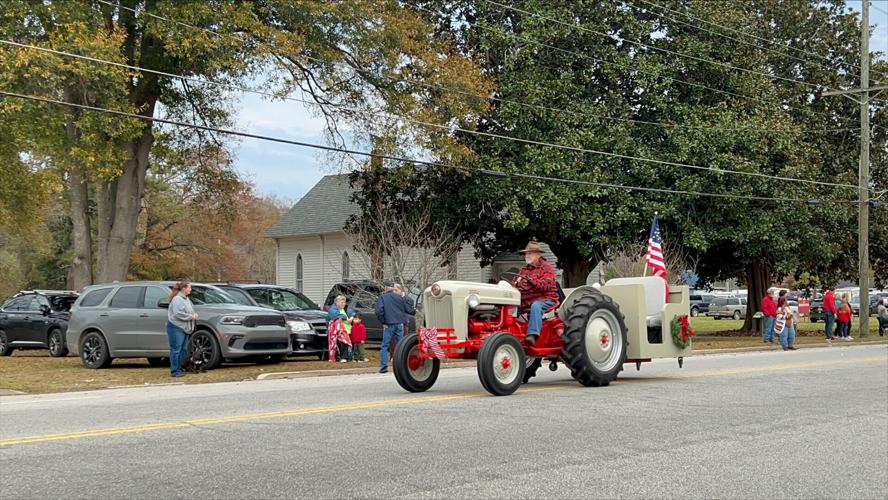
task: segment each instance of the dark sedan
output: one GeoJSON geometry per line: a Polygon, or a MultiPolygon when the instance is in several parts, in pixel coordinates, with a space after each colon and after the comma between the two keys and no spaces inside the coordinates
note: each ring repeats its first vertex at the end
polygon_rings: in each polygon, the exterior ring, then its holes
{"type": "Polygon", "coordinates": [[[826,314],[823,308],[823,299],[815,299],[810,302],[810,307],[809,320],[812,322],[825,321],[826,317],[826,314]]]}
{"type": "Polygon", "coordinates": [[[77,298],[77,293],[72,291],[35,290],[20,292],[9,299],[0,307],[0,356],[10,356],[15,349],[47,349],[52,357],[65,357],[68,353],[65,336],[68,326],[71,306],[77,298]]]}
{"type": "Polygon", "coordinates": [[[327,336],[326,313],[320,310],[316,304],[299,292],[282,286],[263,284],[232,284],[216,284],[242,304],[269,308],[282,312],[286,317],[288,326],[291,332],[292,356],[315,355],[324,360],[328,351],[327,336]]]}

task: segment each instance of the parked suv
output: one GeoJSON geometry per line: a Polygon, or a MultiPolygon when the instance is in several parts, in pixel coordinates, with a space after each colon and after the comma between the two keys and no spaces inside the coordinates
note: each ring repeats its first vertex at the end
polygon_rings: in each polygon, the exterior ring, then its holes
{"type": "Polygon", "coordinates": [[[307,355],[316,355],[321,359],[325,359],[328,349],[326,313],[320,310],[319,306],[298,291],[282,286],[263,284],[238,284],[231,283],[216,285],[228,293],[240,304],[274,309],[284,314],[291,332],[292,356],[307,355]]]}
{"type": "Polygon", "coordinates": [[[747,299],[739,297],[715,297],[710,305],[709,309],[705,316],[713,317],[718,320],[724,318],[732,318],[738,320],[745,316],[747,308],[747,299]]]}
{"type": "MultiPolygon", "coordinates": [[[[381,322],[376,318],[374,307],[376,300],[383,293],[383,288],[377,283],[370,281],[354,281],[334,284],[323,304],[323,310],[327,310],[333,305],[336,296],[343,295],[348,299],[347,306],[360,314],[367,331],[367,343],[381,343],[383,330],[381,322]]],[[[409,316],[406,333],[416,331],[416,316],[409,316]]],[[[408,289],[408,296],[415,304],[421,291],[417,289],[408,289]]]]}
{"type": "Polygon", "coordinates": [[[65,338],[71,306],[77,298],[77,293],[72,291],[35,290],[18,292],[0,306],[0,356],[10,356],[15,349],[47,349],[52,357],[65,357],[68,353],[65,338]]]}
{"type": "Polygon", "coordinates": [[[690,294],[690,314],[692,317],[696,317],[707,312],[713,299],[713,296],[708,294],[690,294]]]}
{"type": "MultiPolygon", "coordinates": [[[[124,282],[91,286],[84,289],[72,308],[67,334],[67,346],[70,351],[79,355],[84,366],[92,369],[108,367],[113,358],[146,357],[152,365],[162,366],[169,355],[168,340],[166,330],[168,299],[173,282],[124,282]]],[[[283,314],[263,308],[242,305],[223,290],[209,285],[195,283],[189,296],[199,317],[188,348],[203,361],[203,366],[208,369],[216,367],[225,359],[281,359],[290,353],[289,331],[283,314]]]]}

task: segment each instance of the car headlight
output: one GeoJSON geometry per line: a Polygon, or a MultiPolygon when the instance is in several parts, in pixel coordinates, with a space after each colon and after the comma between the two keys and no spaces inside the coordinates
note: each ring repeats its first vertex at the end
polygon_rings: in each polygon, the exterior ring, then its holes
{"type": "Polygon", "coordinates": [[[471,294],[466,297],[466,301],[467,305],[471,308],[475,308],[479,306],[481,302],[479,296],[475,294],[471,294]]]}
{"type": "Polygon", "coordinates": [[[223,316],[220,321],[220,324],[225,325],[242,325],[244,321],[245,317],[243,316],[223,316]]]}
{"type": "Polygon", "coordinates": [[[292,332],[303,331],[308,331],[312,329],[309,323],[304,321],[290,320],[286,322],[289,328],[292,332]]]}

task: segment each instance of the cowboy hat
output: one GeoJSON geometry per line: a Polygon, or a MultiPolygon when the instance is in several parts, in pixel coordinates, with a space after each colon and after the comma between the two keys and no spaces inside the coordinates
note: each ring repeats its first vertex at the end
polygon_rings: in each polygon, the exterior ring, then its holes
{"type": "Polygon", "coordinates": [[[540,242],[534,239],[530,241],[524,249],[519,251],[518,253],[522,254],[534,252],[542,254],[543,252],[540,242]]]}

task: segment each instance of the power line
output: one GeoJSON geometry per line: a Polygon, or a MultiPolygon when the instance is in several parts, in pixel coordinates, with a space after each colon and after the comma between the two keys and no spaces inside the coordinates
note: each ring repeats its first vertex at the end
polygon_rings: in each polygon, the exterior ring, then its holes
{"type": "Polygon", "coordinates": [[[515,178],[540,180],[565,184],[571,184],[649,192],[718,198],[781,202],[795,202],[809,204],[831,203],[856,204],[857,200],[832,200],[772,197],[704,192],[635,186],[527,174],[506,172],[490,169],[476,168],[391,155],[331,146],[251,133],[147,116],[104,108],[61,101],[31,95],[21,94],[0,90],[0,96],[6,96],[24,100],[28,100],[136,119],[148,122],[152,122],[261,140],[373,158],[379,158],[406,163],[454,169],[499,178],[515,178]]]}
{"type": "MultiPolygon", "coordinates": [[[[667,19],[680,24],[686,26],[734,41],[768,52],[782,55],[796,61],[814,64],[823,69],[832,70],[829,66],[824,65],[823,63],[791,55],[787,53],[771,48],[761,46],[755,43],[726,35],[689,22],[680,20],[676,18],[651,9],[647,7],[641,7],[645,11],[657,15],[658,17],[667,19]]],[[[634,0],[645,4],[651,6],[672,12],[677,12],[667,8],[645,0],[634,0]]],[[[691,20],[703,21],[683,12],[681,15],[691,20]]],[[[823,56],[818,56],[824,59],[827,59],[823,56]]]]}
{"type": "MultiPolygon", "coordinates": [[[[544,47],[565,52],[596,61],[603,64],[634,70],[644,74],[649,74],[659,78],[667,78],[671,81],[727,95],[756,101],[771,105],[768,101],[754,97],[714,88],[708,86],[671,77],[667,77],[627,65],[602,60],[591,56],[548,45],[538,41],[523,38],[544,47]]],[[[233,37],[242,42],[242,39],[233,34],[224,33],[172,19],[143,10],[141,13],[153,18],[167,22],[178,24],[185,27],[206,32],[218,36],[233,37]]],[[[140,12],[132,8],[113,4],[105,0],[95,0],[98,2],[113,7],[126,10],[140,15],[140,12]]],[[[330,63],[330,61],[303,55],[307,59],[322,63],[330,63]]],[[[821,132],[842,131],[846,129],[826,129],[821,132]]],[[[429,10],[415,5],[414,8],[435,14],[429,10]]],[[[476,96],[485,99],[496,99],[486,96],[476,96]]],[[[785,105],[789,108],[799,110],[795,106],[785,105]]],[[[476,95],[470,93],[466,95],[476,95]]]]}
{"type": "MultiPolygon", "coordinates": [[[[385,112],[376,112],[370,111],[366,113],[378,116],[383,115],[393,119],[433,128],[512,141],[536,146],[547,147],[622,159],[719,173],[828,186],[857,189],[855,185],[772,175],[754,172],[745,172],[653,159],[547,142],[521,138],[491,132],[481,131],[417,120],[385,112]]],[[[262,95],[271,98],[280,98],[274,94],[238,85],[170,73],[66,52],[0,39],[0,43],[30,49],[71,57],[97,63],[194,82],[200,84],[208,84],[230,89],[262,95]]],[[[283,99],[321,107],[325,105],[308,100],[288,96],[284,96],[283,99]]],[[[363,114],[362,110],[341,106],[335,107],[340,110],[363,114]]]]}
{"type": "Polygon", "coordinates": [[[792,79],[739,67],[726,63],[698,57],[690,54],[686,54],[646,44],[642,42],[612,35],[579,25],[546,16],[515,7],[504,5],[492,0],[484,0],[486,3],[542,19],[588,32],[600,35],[612,40],[616,39],[625,42],[638,46],[701,62],[721,66],[726,68],[766,77],[770,79],[776,79],[807,86],[817,88],[819,85],[801,80],[792,79]]]}

